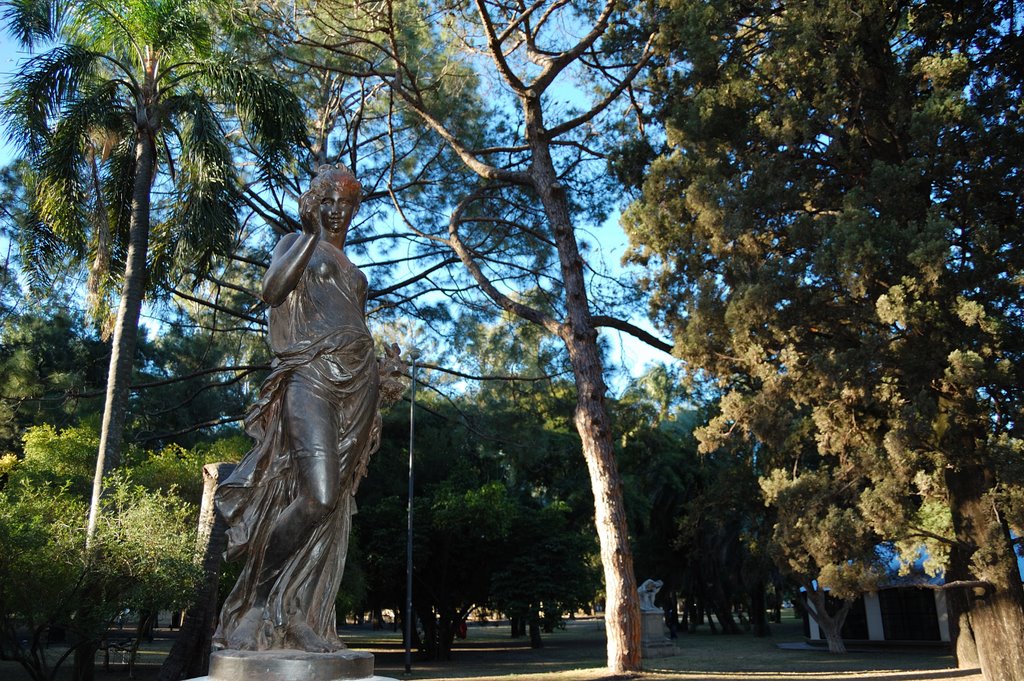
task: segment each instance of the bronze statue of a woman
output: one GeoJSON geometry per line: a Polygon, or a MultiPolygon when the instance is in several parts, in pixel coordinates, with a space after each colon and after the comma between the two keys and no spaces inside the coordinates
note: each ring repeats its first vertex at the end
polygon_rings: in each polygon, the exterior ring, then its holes
{"type": "Polygon", "coordinates": [[[321,653],[344,648],[336,632],[334,603],[344,569],[356,487],[379,440],[379,375],[373,340],[364,320],[367,279],[342,251],[350,224],[361,200],[361,186],[345,166],[322,166],[299,202],[302,232],[284,236],[276,247],[263,282],[262,298],[269,304],[269,339],[275,358],[256,405],[246,417],[246,430],[257,442],[217,492],[217,508],[228,522],[228,559],[245,556],[244,569],[223,608],[213,643],[217,647],[239,650],[297,649],[321,653]]]}

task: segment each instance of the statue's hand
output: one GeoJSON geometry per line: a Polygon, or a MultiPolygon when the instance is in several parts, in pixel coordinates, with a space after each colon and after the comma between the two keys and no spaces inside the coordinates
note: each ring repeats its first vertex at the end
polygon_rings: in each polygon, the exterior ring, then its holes
{"type": "Polygon", "coordinates": [[[320,232],[320,199],[317,193],[309,190],[300,195],[299,204],[300,219],[303,233],[312,236],[319,236],[320,232]]]}

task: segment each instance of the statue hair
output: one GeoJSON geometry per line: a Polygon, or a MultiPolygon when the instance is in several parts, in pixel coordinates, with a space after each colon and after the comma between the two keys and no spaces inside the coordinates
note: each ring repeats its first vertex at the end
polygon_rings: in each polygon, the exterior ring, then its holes
{"type": "Polygon", "coordinates": [[[355,176],[345,165],[339,163],[322,165],[318,167],[315,175],[310,183],[309,191],[321,197],[325,194],[329,187],[334,186],[339,187],[344,195],[352,200],[353,208],[353,213],[358,210],[362,197],[362,188],[355,176]]]}

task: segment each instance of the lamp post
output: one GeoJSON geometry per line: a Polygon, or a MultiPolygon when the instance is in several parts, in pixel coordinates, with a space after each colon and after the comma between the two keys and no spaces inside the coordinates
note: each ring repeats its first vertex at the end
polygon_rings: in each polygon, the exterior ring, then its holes
{"type": "Polygon", "coordinates": [[[405,628],[405,673],[411,673],[411,657],[412,635],[414,618],[412,604],[413,534],[414,462],[415,400],[417,380],[417,361],[421,354],[417,348],[413,347],[408,354],[411,360],[411,390],[409,423],[410,427],[409,434],[408,500],[407,519],[407,550],[406,573],[406,605],[405,628]]]}

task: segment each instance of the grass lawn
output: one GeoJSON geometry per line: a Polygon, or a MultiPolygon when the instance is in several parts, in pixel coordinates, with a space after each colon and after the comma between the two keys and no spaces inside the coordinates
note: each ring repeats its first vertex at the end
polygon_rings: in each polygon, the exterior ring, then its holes
{"type": "MultiPolygon", "coordinates": [[[[713,635],[704,626],[696,634],[681,634],[677,642],[678,656],[648,660],[641,678],[647,681],[706,679],[710,681],[820,681],[828,679],[856,679],[866,681],[922,681],[948,679],[982,681],[979,672],[952,669],[953,659],[943,648],[872,648],[835,656],[818,649],[780,649],[779,643],[804,643],[800,622],[786,618],[781,625],[773,625],[773,636],[759,640],[750,635],[733,636],[713,635]]],[[[480,681],[596,681],[611,678],[603,667],[606,654],[601,620],[580,620],[568,623],[565,629],[544,636],[544,648],[533,650],[525,639],[510,639],[507,626],[470,625],[467,639],[457,641],[451,662],[418,661],[414,654],[412,674],[405,675],[401,633],[388,631],[371,631],[369,627],[346,626],[341,629],[342,637],[352,649],[367,650],[376,655],[376,674],[401,679],[476,679],[480,681]]],[[[151,681],[171,644],[173,633],[160,629],[153,643],[142,646],[134,677],[142,681],[151,681]]],[[[102,670],[102,659],[98,657],[97,681],[128,681],[128,673],[122,664],[114,662],[109,671],[102,670]]],[[[28,677],[15,663],[0,661],[0,681],[28,681],[28,677]]],[[[67,668],[59,679],[70,679],[67,668]]]]}

